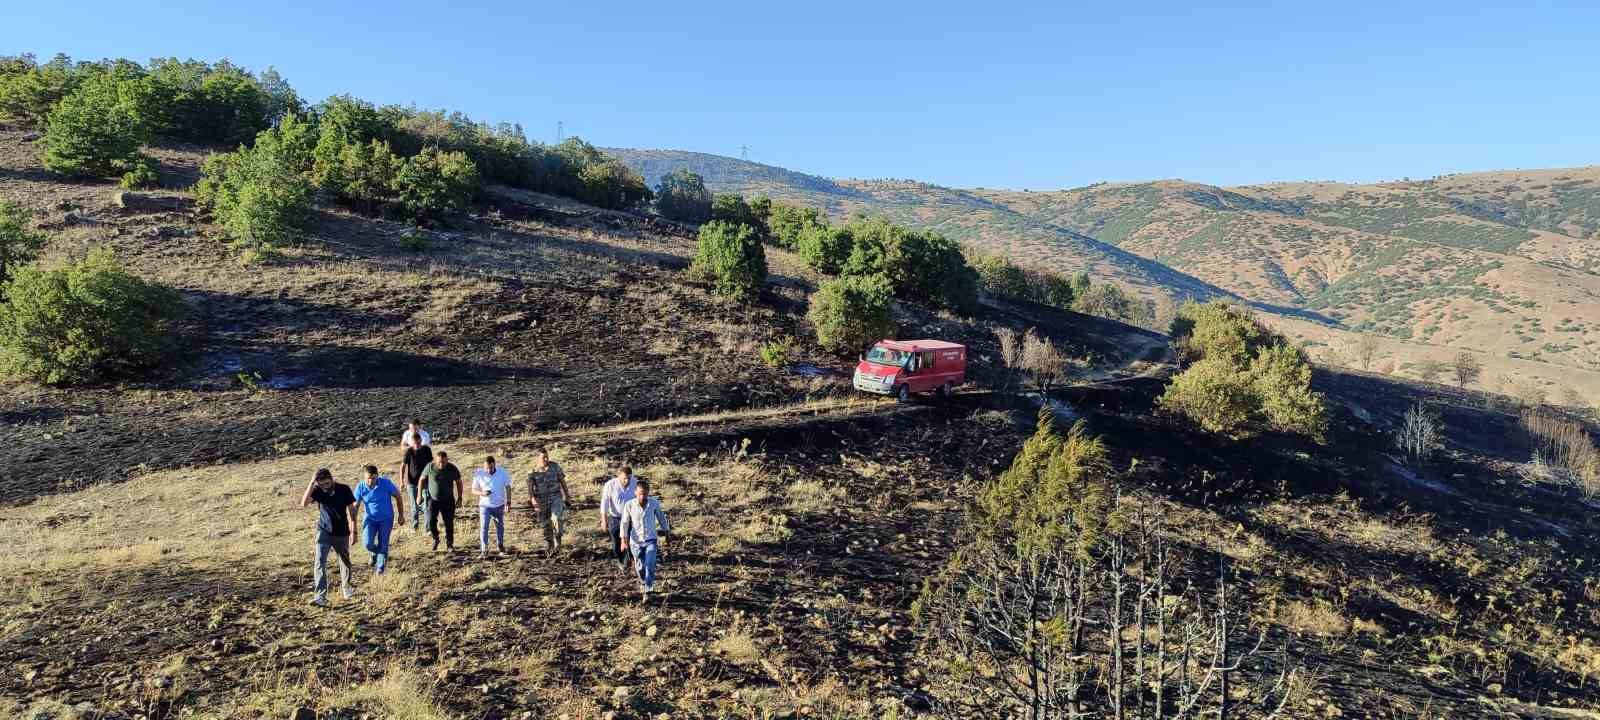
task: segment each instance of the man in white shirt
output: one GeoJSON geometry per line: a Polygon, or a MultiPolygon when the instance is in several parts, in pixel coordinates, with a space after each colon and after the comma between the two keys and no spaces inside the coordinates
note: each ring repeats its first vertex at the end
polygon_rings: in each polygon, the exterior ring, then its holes
{"type": "Polygon", "coordinates": [[[670,535],[671,528],[658,499],[650,495],[650,486],[647,480],[638,480],[636,491],[636,498],[624,505],[621,523],[621,536],[624,549],[631,552],[638,578],[641,584],[642,600],[647,601],[655,585],[660,541],[670,535]]]}
{"type": "Polygon", "coordinates": [[[620,471],[603,485],[600,500],[600,516],[602,529],[610,538],[612,545],[612,553],[624,574],[629,572],[628,553],[621,537],[621,524],[625,504],[634,499],[638,481],[633,475],[630,466],[623,466],[620,471]]]}
{"type": "Polygon", "coordinates": [[[488,553],[489,541],[489,529],[491,521],[495,524],[498,550],[503,555],[506,551],[504,536],[505,512],[510,481],[510,476],[505,469],[497,467],[496,461],[493,455],[485,458],[481,468],[474,471],[473,480],[474,493],[479,499],[480,525],[480,555],[486,557],[488,553]]]}
{"type": "Polygon", "coordinates": [[[402,447],[406,449],[415,449],[425,446],[431,446],[431,435],[423,429],[418,420],[413,418],[408,421],[407,429],[402,434],[402,447]]]}

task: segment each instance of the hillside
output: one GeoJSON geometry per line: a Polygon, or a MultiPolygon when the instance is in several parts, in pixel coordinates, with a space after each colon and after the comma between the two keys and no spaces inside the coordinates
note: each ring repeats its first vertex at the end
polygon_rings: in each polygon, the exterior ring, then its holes
{"type": "Polygon", "coordinates": [[[1137,183],[1103,183],[1065,191],[959,190],[900,180],[831,180],[718,156],[675,151],[609,150],[651,179],[681,165],[702,174],[714,190],[767,195],[821,207],[836,215],[867,210],[1003,251],[1016,258],[1065,269],[1089,268],[1154,293],[1176,296],[1234,295],[1282,319],[1277,326],[1316,347],[1335,348],[1353,342],[1355,331],[1390,337],[1388,362],[1400,370],[1460,348],[1486,352],[1493,367],[1484,387],[1516,380],[1544,385],[1552,397],[1572,387],[1590,402],[1600,397],[1600,301],[1600,168],[1462,174],[1422,181],[1379,184],[1287,183],[1225,188],[1178,180],[1137,183]],[[1332,333],[1300,321],[1331,326],[1332,333]]]}
{"type": "Polygon", "coordinates": [[[911,181],[873,181],[831,180],[771,166],[707,154],[682,151],[606,148],[652,183],[673,170],[684,166],[701,175],[712,190],[753,196],[763,194],[820,209],[839,219],[858,212],[881,215],[903,224],[934,229],[957,240],[1006,249],[1016,260],[1045,264],[1064,270],[1085,270],[1149,293],[1202,300],[1230,294],[1218,287],[1070,229],[1020,213],[971,192],[911,181]]]}
{"type": "MultiPolygon", "coordinates": [[[[774,276],[755,304],[723,302],[681,272],[695,247],[683,225],[498,186],[480,206],[429,231],[426,250],[402,247],[403,226],[320,203],[306,237],[279,261],[242,266],[196,212],[186,189],[205,150],[176,144],[148,148],[168,180],[156,209],[116,207],[109,182],[65,182],[39,169],[34,136],[0,131],[0,197],[25,204],[51,238],[46,263],[105,242],[139,275],[178,287],[197,316],[195,352],[155,377],[125,384],[57,391],[17,381],[0,386],[0,484],[7,584],[0,593],[0,714],[26,719],[284,718],[305,707],[321,718],[925,717],[932,672],[912,609],[924,580],[949,558],[971,499],[1009,463],[1035,423],[1035,401],[992,390],[1001,376],[992,329],[1036,327],[1076,358],[1096,358],[1053,397],[1056,412],[1105,440],[1125,502],[1155,516],[1180,560],[1173,584],[1205,589],[1219,561],[1232,568],[1235,619],[1267,649],[1244,664],[1236,711],[1272,694],[1278,672],[1289,717],[1596,718],[1600,597],[1585,559],[1599,554],[1598,509],[1532,455],[1514,417],[1468,393],[1319,369],[1314,383],[1334,408],[1326,443],[1273,433],[1246,443],[1202,433],[1156,406],[1170,368],[1164,337],[1109,321],[1032,305],[989,302],[975,319],[951,319],[905,303],[895,309],[903,334],[955,338],[971,345],[974,386],[947,404],[897,404],[849,393],[840,361],[813,348],[802,313],[818,279],[784,251],[768,249],[774,276]],[[466,463],[491,452],[520,475],[534,447],[551,447],[579,498],[568,553],[545,559],[529,512],[512,509],[509,556],[429,552],[424,536],[398,530],[389,575],[357,571],[357,600],[325,610],[305,606],[311,515],[293,506],[309,474],[321,466],[350,481],[364,463],[392,467],[401,422],[421,416],[439,445],[466,463]],[[664,563],[665,591],[646,605],[606,561],[592,522],[596,481],[623,463],[656,482],[677,527],[664,563]],[[1414,399],[1439,407],[1446,447],[1436,462],[1398,462],[1390,434],[1414,399]],[[757,360],[760,344],[783,335],[799,338],[792,366],[772,368],[757,360]]],[[[457,543],[474,548],[472,519],[463,512],[457,543]]]]}

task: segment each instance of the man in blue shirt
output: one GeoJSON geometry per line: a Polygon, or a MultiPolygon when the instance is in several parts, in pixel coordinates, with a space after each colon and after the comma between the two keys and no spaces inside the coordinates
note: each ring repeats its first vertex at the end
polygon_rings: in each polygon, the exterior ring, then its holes
{"type": "Polygon", "coordinates": [[[366,479],[356,487],[355,496],[358,507],[367,514],[362,526],[365,547],[372,556],[371,563],[381,575],[386,569],[389,541],[396,517],[404,517],[403,495],[388,477],[379,477],[377,466],[369,465],[365,467],[366,479]]]}

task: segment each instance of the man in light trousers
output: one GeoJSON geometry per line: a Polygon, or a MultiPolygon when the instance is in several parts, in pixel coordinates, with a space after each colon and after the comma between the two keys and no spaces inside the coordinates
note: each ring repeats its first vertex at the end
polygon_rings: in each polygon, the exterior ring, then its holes
{"type": "Polygon", "coordinates": [[[621,524],[621,534],[624,548],[631,551],[635,569],[640,583],[642,600],[647,602],[656,585],[660,545],[670,534],[670,525],[658,499],[650,495],[650,486],[648,480],[638,480],[635,500],[625,504],[621,524]]]}
{"type": "Polygon", "coordinates": [[[547,554],[553,556],[561,549],[564,532],[564,517],[570,502],[570,493],[563,470],[560,465],[549,460],[548,450],[541,448],[537,451],[537,463],[528,476],[531,509],[542,525],[543,536],[547,546],[547,554]]]}

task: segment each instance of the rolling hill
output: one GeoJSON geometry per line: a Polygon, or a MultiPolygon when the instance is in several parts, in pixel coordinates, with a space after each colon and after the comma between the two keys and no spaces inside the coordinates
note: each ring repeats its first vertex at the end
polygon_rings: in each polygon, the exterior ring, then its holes
{"type": "MultiPolygon", "coordinates": [[[[1600,167],[1463,174],[1425,180],[1361,185],[1325,182],[1278,183],[1227,188],[1180,180],[1098,184],[1062,191],[962,190],[903,180],[833,180],[712,155],[658,150],[610,150],[650,179],[682,166],[700,173],[714,190],[766,194],[827,209],[833,215],[870,211],[1007,253],[1014,258],[1069,270],[1087,268],[1151,292],[1183,297],[1216,293],[1235,296],[1277,315],[1397,339],[1397,364],[1452,348],[1483,350],[1497,360],[1516,361],[1521,374],[1540,363],[1587,371],[1600,370],[1600,273],[1600,167]]],[[[1279,323],[1292,334],[1303,324],[1279,323]]]]}

